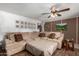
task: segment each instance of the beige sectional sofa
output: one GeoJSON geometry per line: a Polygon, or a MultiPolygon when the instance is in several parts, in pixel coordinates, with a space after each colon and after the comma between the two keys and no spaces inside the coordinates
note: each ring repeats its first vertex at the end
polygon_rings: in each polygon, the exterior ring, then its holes
{"type": "MultiPolygon", "coordinates": [[[[8,38],[5,39],[6,45],[7,55],[12,55],[17,53],[25,49],[25,45],[27,44],[27,41],[31,41],[31,39],[37,38],[39,34],[39,32],[14,32],[12,33],[7,33],[8,38]],[[15,39],[14,34],[18,34],[18,33],[22,34],[23,40],[18,42],[15,42],[15,39]]],[[[64,35],[63,35],[57,40],[54,39],[53,41],[57,41],[59,43],[58,46],[59,44],[58,48],[61,49],[62,41],[62,40],[64,37],[64,35]]],[[[60,33],[58,32],[44,32],[46,35],[47,36],[51,33],[60,33]]],[[[57,36],[59,35],[61,34],[57,34],[57,36]]]]}
{"type": "Polygon", "coordinates": [[[8,33],[6,34],[10,37],[7,39],[5,39],[6,45],[7,55],[12,55],[21,51],[24,50],[26,42],[26,41],[31,39],[39,35],[37,34],[39,33],[34,32],[30,33],[31,32],[21,32],[22,36],[23,36],[23,40],[18,42],[15,42],[14,34],[19,34],[14,32],[12,33],[8,33]]]}

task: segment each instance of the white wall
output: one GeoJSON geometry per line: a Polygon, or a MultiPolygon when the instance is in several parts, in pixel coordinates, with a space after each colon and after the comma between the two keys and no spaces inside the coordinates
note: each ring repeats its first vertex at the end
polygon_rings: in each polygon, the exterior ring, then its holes
{"type": "Polygon", "coordinates": [[[42,32],[44,32],[44,28],[45,22],[42,21],[41,24],[42,28],[42,32]]]}
{"type": "MultiPolygon", "coordinates": [[[[37,28],[37,23],[42,23],[40,21],[36,20],[30,18],[17,15],[10,13],[2,11],[0,11],[0,38],[3,37],[3,35],[7,32],[26,32],[39,31],[37,28]],[[22,28],[16,28],[16,20],[20,20],[28,22],[32,22],[36,24],[36,29],[32,30],[34,29],[30,29],[26,28],[28,29],[22,28]]],[[[0,39],[0,40],[1,40],[2,39],[0,39]]]]}

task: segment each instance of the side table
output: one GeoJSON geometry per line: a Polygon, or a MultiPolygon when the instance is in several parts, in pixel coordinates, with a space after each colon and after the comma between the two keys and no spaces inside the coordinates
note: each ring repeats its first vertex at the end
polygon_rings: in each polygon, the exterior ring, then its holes
{"type": "Polygon", "coordinates": [[[6,49],[5,49],[0,46],[0,56],[7,56],[7,54],[6,49]]]}
{"type": "Polygon", "coordinates": [[[70,50],[74,51],[74,41],[72,40],[66,39],[68,40],[63,40],[62,44],[62,48],[65,48],[66,50],[70,50]]]}

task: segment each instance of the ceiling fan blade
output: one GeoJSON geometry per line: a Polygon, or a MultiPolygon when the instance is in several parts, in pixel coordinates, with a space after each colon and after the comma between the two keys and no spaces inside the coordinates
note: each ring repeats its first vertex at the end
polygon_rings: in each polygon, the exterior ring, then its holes
{"type": "Polygon", "coordinates": [[[49,13],[42,13],[42,15],[51,14],[49,13]]]}
{"type": "Polygon", "coordinates": [[[57,14],[57,16],[63,16],[61,14],[57,14]]]}
{"type": "Polygon", "coordinates": [[[62,12],[70,10],[70,8],[68,8],[61,10],[55,12],[62,12]]]}
{"type": "Polygon", "coordinates": [[[50,18],[52,16],[50,15],[47,17],[50,18]]]}

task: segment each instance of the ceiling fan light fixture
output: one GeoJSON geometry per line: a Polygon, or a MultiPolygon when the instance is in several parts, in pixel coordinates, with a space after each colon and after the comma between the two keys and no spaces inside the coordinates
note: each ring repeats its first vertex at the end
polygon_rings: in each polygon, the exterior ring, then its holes
{"type": "Polygon", "coordinates": [[[52,16],[53,18],[57,16],[57,14],[51,14],[51,18],[52,16]]]}
{"type": "Polygon", "coordinates": [[[63,16],[59,13],[62,12],[69,11],[70,9],[71,8],[67,8],[59,10],[54,7],[56,6],[52,6],[50,9],[50,13],[42,13],[42,15],[49,14],[51,14],[47,17],[50,18],[50,17],[55,18],[57,16],[63,16]]]}
{"type": "Polygon", "coordinates": [[[52,17],[54,18],[55,17],[52,13],[51,16],[52,17]]]}

